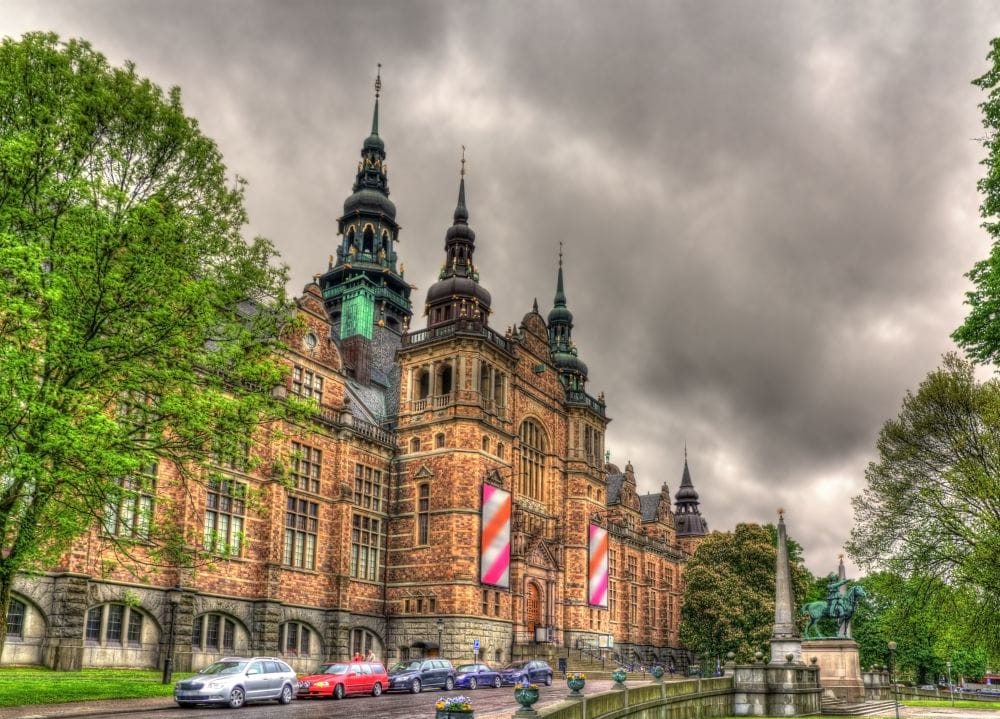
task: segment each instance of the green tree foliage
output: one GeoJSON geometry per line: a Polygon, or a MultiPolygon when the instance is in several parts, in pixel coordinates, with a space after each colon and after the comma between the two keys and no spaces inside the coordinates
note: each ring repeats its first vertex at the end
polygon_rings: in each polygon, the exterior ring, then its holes
{"type": "Polygon", "coordinates": [[[975,622],[977,602],[973,592],[952,587],[933,577],[919,576],[908,579],[889,572],[880,572],[860,580],[868,595],[868,600],[859,606],[854,618],[854,637],[859,645],[860,659],[863,666],[886,665],[889,660],[887,645],[889,641],[897,641],[896,668],[902,678],[907,678],[918,684],[935,683],[939,677],[947,676],[947,662],[952,662],[952,679],[957,682],[962,677],[973,680],[981,677],[986,670],[987,654],[985,638],[975,622]]]}
{"type": "Polygon", "coordinates": [[[971,364],[953,355],[947,355],[942,367],[930,373],[915,394],[907,393],[899,417],[884,424],[877,443],[879,457],[866,470],[867,488],[853,500],[855,522],[847,549],[862,567],[884,569],[904,577],[929,577],[970,592],[980,610],[976,625],[990,641],[990,649],[995,652],[1000,642],[1000,381],[977,382],[971,364]]]}
{"type": "Polygon", "coordinates": [[[966,302],[970,308],[964,323],[952,334],[953,339],[975,360],[997,364],[1000,359],[1000,259],[1000,157],[1000,46],[1000,38],[994,38],[991,44],[991,50],[987,57],[991,64],[990,70],[972,82],[987,94],[986,100],[979,105],[983,116],[982,122],[986,132],[983,142],[987,155],[981,162],[985,170],[984,176],[978,181],[977,186],[983,198],[980,211],[984,227],[992,241],[989,257],[976,263],[966,276],[973,282],[974,289],[966,294],[966,302]]]}
{"type": "MultiPolygon", "coordinates": [[[[776,531],[774,527],[740,523],[733,532],[712,532],[699,546],[684,571],[685,591],[681,615],[680,638],[683,644],[696,650],[704,657],[724,658],[729,651],[734,652],[737,661],[751,661],[756,650],[768,653],[775,612],[776,531]]],[[[789,540],[793,590],[797,604],[804,595],[811,576],[801,564],[798,545],[789,540]]]]}
{"type": "Polygon", "coordinates": [[[153,548],[148,558],[176,565],[192,561],[191,544],[167,531],[183,507],[158,500],[155,509],[141,497],[152,493],[151,465],[168,460],[181,470],[181,481],[195,477],[214,451],[231,456],[243,453],[257,424],[280,416],[286,405],[272,398],[270,390],[284,380],[273,351],[289,314],[284,296],[285,269],[275,265],[276,253],[267,240],[244,241],[241,232],[246,221],[242,182],[229,179],[217,148],[183,112],[178,88],[165,92],[137,74],[132,64],[114,69],[84,41],[61,42],[52,34],[32,34],[0,42],[0,547],[0,627],[5,619],[15,573],[50,564],[81,534],[103,521],[103,538],[153,548]]]}

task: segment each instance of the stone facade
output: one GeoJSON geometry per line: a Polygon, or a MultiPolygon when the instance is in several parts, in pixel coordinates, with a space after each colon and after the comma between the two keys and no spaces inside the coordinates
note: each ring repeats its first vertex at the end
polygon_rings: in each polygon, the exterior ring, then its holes
{"type": "Polygon", "coordinates": [[[215,559],[195,567],[165,566],[141,547],[128,560],[118,555],[105,528],[93,528],[50,572],[18,578],[13,597],[21,624],[9,625],[2,663],[38,663],[66,670],[88,666],[160,666],[169,652],[180,671],[227,654],[274,654],[305,671],[321,660],[371,650],[386,660],[440,653],[457,661],[472,657],[476,640],[481,659],[504,663],[519,648],[614,648],[626,662],[685,663],[677,637],[684,562],[706,530],[684,459],[683,530],[676,528],[669,490],[639,496],[634,469],[607,464],[603,439],[609,420],[604,397],[586,393],[587,371],[571,341],[572,317],[566,306],[560,256],[555,307],[546,320],[536,307],[502,334],[488,326],[490,295],[479,284],[462,182],[442,275],[428,293],[428,327],[410,330],[409,288],[397,263],[395,208],[388,200],[384,145],[377,135],[377,106],[372,135],[365,141],[355,186],[339,222],[341,240],[327,270],[296,301],[301,324],[287,339],[285,392],[314,399],[318,412],[309,426],[263,427],[250,441],[249,461],[221,463],[199,482],[188,482],[167,462],[156,466],[156,495],[147,498],[152,521],[177,523],[193,546],[214,549],[215,559]],[[485,583],[480,578],[483,487],[497,487],[511,494],[509,573],[505,582],[485,583]],[[608,530],[610,585],[607,607],[589,603],[589,525],[608,530]]]}

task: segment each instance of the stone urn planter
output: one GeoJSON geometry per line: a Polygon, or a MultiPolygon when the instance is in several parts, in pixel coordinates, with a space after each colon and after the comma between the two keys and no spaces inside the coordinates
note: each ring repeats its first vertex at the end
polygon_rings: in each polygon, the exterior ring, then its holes
{"type": "Polygon", "coordinates": [[[586,678],[583,673],[575,672],[567,674],[567,685],[571,691],[568,697],[571,698],[582,698],[581,690],[585,687],[586,678]]]}
{"type": "Polygon", "coordinates": [[[611,677],[614,683],[613,684],[612,689],[625,689],[625,681],[628,673],[623,669],[618,668],[611,673],[611,677]]]}
{"type": "Polygon", "coordinates": [[[522,685],[516,683],[514,691],[515,699],[522,708],[526,710],[532,710],[532,705],[538,701],[539,697],[539,689],[537,685],[533,684],[522,685]]]}
{"type": "Polygon", "coordinates": [[[474,711],[470,698],[463,696],[458,696],[454,697],[449,697],[438,700],[435,705],[436,710],[435,719],[474,719],[474,711]]]}
{"type": "Polygon", "coordinates": [[[664,671],[663,667],[658,665],[654,665],[651,669],[651,674],[656,682],[661,682],[664,675],[664,671]]]}

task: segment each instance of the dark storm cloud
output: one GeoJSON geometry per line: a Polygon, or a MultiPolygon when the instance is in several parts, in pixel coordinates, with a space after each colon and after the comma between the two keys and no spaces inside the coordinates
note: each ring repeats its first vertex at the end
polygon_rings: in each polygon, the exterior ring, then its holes
{"type": "Polygon", "coordinates": [[[335,247],[334,227],[370,122],[375,64],[384,63],[381,130],[388,152],[390,184],[403,228],[400,249],[418,308],[443,256],[443,237],[455,205],[461,144],[468,147],[468,199],[482,281],[494,295],[494,327],[517,324],[536,298],[543,316],[551,308],[559,243],[564,242],[566,286],[581,358],[590,366],[590,392],[605,393],[613,420],[607,441],[615,463],[633,462],[643,492],[679,485],[685,442],[703,510],[713,528],[729,529],[738,521],[772,521],[780,504],[815,573],[832,569],[852,519],[847,499],[861,490],[879,426],[952,345],[947,336],[962,319],[963,274],[988,246],[978,226],[979,93],[969,82],[984,70],[989,38],[1000,33],[1000,15],[988,3],[600,2],[233,2],[0,2],[0,34],[46,29],[89,39],[116,64],[128,58],[161,85],[181,85],[187,109],[218,142],[232,170],[247,178],[252,231],[273,238],[292,270],[292,292],[323,268],[335,247]]]}

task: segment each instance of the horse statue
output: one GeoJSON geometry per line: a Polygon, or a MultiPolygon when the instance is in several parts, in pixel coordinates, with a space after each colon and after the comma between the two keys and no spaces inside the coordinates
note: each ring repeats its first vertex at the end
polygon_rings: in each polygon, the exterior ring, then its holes
{"type": "Polygon", "coordinates": [[[819,621],[824,618],[831,618],[837,620],[838,628],[836,638],[851,638],[850,623],[858,602],[866,598],[867,594],[860,585],[852,585],[844,595],[837,595],[829,600],[819,600],[802,605],[802,613],[811,617],[803,633],[803,638],[810,639],[810,631],[815,632],[815,638],[826,638],[820,632],[818,625],[819,621]]]}

